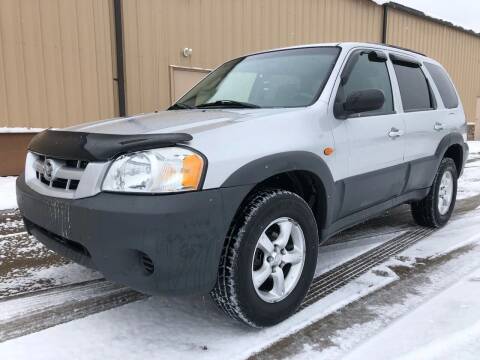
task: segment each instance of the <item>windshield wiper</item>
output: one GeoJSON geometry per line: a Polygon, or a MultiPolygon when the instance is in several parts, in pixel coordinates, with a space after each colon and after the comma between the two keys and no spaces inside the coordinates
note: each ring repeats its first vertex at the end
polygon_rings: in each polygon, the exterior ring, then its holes
{"type": "Polygon", "coordinates": [[[185,103],[176,103],[174,104],[167,109],[170,110],[187,109],[194,109],[197,107],[189,105],[185,103]]]}
{"type": "Polygon", "coordinates": [[[197,108],[218,107],[242,108],[261,108],[260,106],[255,104],[244,102],[232,100],[217,100],[217,101],[209,103],[205,103],[197,106],[197,108]]]}

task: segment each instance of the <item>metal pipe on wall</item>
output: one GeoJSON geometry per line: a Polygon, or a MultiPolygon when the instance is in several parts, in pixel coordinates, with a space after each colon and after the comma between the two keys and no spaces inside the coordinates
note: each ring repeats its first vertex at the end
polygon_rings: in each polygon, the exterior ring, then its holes
{"type": "Polygon", "coordinates": [[[117,77],[113,80],[116,80],[118,88],[118,102],[119,116],[123,117],[126,116],[126,107],[125,84],[125,77],[124,54],[123,27],[122,10],[122,5],[121,0],[113,0],[114,12],[115,38],[116,57],[117,71],[117,77]]]}

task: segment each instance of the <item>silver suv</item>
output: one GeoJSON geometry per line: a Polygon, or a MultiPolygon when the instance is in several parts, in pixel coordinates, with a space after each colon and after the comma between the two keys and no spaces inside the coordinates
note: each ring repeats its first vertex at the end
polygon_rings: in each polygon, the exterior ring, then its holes
{"type": "Polygon", "coordinates": [[[75,261],[103,272],[106,277],[148,294],[177,294],[208,293],[227,314],[252,326],[261,327],[276,324],[289,316],[300,306],[314,275],[319,243],[339,232],[397,205],[410,203],[414,220],[421,225],[439,228],[449,220],[455,205],[457,182],[467,157],[466,119],[457,93],[443,66],[423,55],[395,47],[363,43],[341,43],[303,46],[262,52],[234,59],[220,66],[166,111],[90,123],[61,130],[46,130],[35,137],[29,146],[25,173],[17,181],[18,203],[28,231],[48,247],[75,261]]]}

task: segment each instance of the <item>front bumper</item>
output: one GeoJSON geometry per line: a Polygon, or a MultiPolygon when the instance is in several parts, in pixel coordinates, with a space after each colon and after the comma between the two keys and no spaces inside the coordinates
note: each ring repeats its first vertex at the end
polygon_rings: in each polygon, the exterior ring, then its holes
{"type": "Polygon", "coordinates": [[[71,200],[44,196],[28,188],[22,175],[17,181],[17,201],[28,231],[49,248],[78,263],[97,269],[109,279],[129,286],[136,290],[150,294],[179,294],[208,293],[215,284],[219,262],[226,234],[237,209],[249,190],[250,186],[228,188],[168,195],[139,195],[104,193],[88,198],[71,200]]]}

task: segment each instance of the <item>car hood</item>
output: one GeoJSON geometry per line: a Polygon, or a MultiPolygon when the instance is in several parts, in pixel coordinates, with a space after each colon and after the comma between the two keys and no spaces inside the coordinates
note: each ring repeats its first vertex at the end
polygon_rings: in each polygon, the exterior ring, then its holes
{"type": "Polygon", "coordinates": [[[92,133],[115,134],[125,135],[134,134],[180,133],[187,133],[193,135],[203,132],[206,132],[256,118],[262,117],[294,110],[292,109],[235,109],[229,110],[210,109],[206,110],[195,109],[191,110],[173,110],[154,113],[142,114],[124,118],[116,118],[73,126],[63,130],[92,133]]]}

